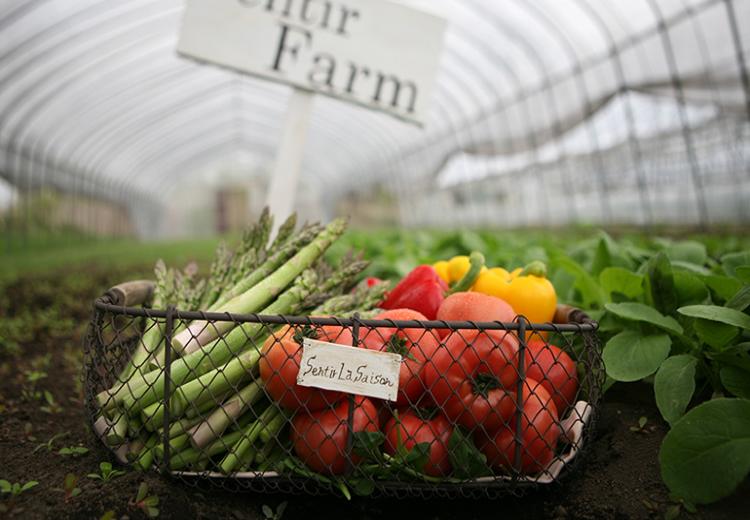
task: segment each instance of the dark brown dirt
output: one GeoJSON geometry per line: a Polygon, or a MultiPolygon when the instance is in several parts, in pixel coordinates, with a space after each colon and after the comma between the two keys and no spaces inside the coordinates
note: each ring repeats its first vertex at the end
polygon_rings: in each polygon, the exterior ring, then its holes
{"type": "MultiPolygon", "coordinates": [[[[131,503],[141,482],[147,482],[151,494],[159,496],[160,518],[263,518],[261,506],[289,502],[283,518],[415,518],[450,519],[495,518],[618,519],[663,518],[669,509],[676,507],[660,479],[657,455],[666,428],[654,406],[651,387],[640,384],[615,386],[609,392],[599,414],[596,431],[580,463],[564,482],[520,497],[495,500],[390,500],[356,499],[350,502],[337,498],[244,494],[199,490],[152,473],[144,474],[130,471],[105,483],[85,477],[98,469],[99,462],[109,460],[107,451],[90,434],[82,408],[79,376],[81,335],[90,316],[92,298],[116,282],[149,274],[149,267],[102,273],[94,266],[63,275],[26,278],[0,283],[0,320],[6,320],[0,332],[0,478],[15,482],[39,481],[39,485],[13,500],[3,496],[1,518],[100,518],[110,510],[113,518],[144,518],[144,514],[131,503]],[[66,499],[63,483],[67,474],[76,475],[80,495],[66,499]],[[87,447],[89,452],[77,458],[57,454],[60,447],[80,445],[87,447]],[[45,390],[51,393],[59,409],[50,409],[43,396],[45,390]],[[642,415],[649,419],[642,431],[631,431],[642,415]],[[32,370],[47,375],[33,384],[30,380],[32,370]],[[39,446],[60,433],[51,450],[39,446]],[[17,354],[7,350],[10,343],[17,344],[17,354]]],[[[680,509],[681,518],[729,519],[746,518],[750,507],[750,487],[746,484],[730,498],[692,514],[680,509]]]]}

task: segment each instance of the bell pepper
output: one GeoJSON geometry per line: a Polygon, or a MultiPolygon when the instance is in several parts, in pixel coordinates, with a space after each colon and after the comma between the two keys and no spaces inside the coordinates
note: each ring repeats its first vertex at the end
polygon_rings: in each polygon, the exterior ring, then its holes
{"type": "Polygon", "coordinates": [[[448,261],[442,260],[432,264],[437,273],[440,278],[446,283],[450,283],[450,278],[448,268],[448,261]]]}
{"type": "Polygon", "coordinates": [[[422,313],[429,321],[436,318],[438,309],[448,293],[467,290],[472,286],[484,265],[484,258],[481,253],[475,252],[469,257],[469,267],[464,274],[453,286],[450,290],[447,283],[439,276],[435,268],[430,265],[420,265],[413,270],[388,294],[380,307],[386,309],[408,308],[422,313]]]}
{"type": "Polygon", "coordinates": [[[434,267],[427,265],[420,265],[414,269],[403,279],[398,283],[394,289],[387,294],[386,298],[380,307],[386,309],[408,308],[420,312],[429,320],[434,320],[438,309],[444,298],[444,294],[448,287],[446,283],[439,277],[434,267]]]}
{"type": "Polygon", "coordinates": [[[481,274],[473,286],[472,290],[500,298],[509,303],[516,313],[525,317],[533,323],[551,322],[554,317],[557,301],[555,290],[550,281],[546,279],[546,265],[542,262],[536,261],[531,263],[522,270],[518,269],[510,273],[500,268],[495,268],[488,270],[481,274]]]}

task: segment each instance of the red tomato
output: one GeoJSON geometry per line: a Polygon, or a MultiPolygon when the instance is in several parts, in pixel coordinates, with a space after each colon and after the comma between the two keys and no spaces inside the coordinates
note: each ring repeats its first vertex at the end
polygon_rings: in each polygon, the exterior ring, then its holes
{"type": "MultiPolygon", "coordinates": [[[[275,401],[283,407],[292,410],[303,408],[311,411],[318,410],[336,402],[341,398],[342,393],[333,391],[300,386],[296,383],[302,356],[302,343],[301,334],[305,329],[287,326],[276,333],[268,337],[263,346],[261,358],[259,362],[260,374],[267,392],[275,401]]],[[[312,329],[306,329],[308,335],[317,337],[322,340],[329,340],[324,332],[320,333],[312,329]]]]}
{"type": "Polygon", "coordinates": [[[517,367],[518,340],[512,333],[498,330],[489,331],[461,330],[450,335],[443,347],[438,349],[430,361],[426,363],[424,381],[436,406],[444,411],[448,418],[472,431],[480,427],[492,433],[508,421],[515,408],[514,401],[510,392],[514,391],[518,378],[517,367]]]}
{"type": "MultiPolygon", "coordinates": [[[[308,413],[301,411],[292,418],[291,439],[296,454],[305,464],[315,471],[324,474],[340,474],[345,472],[347,468],[346,450],[348,430],[349,399],[344,399],[333,408],[308,413]]],[[[371,400],[361,396],[356,396],[354,402],[352,429],[356,432],[368,431],[373,432],[379,431],[378,412],[371,400]]],[[[352,462],[356,464],[358,457],[352,456],[352,462]]]]}
{"type": "MultiPolygon", "coordinates": [[[[527,379],[524,385],[523,410],[520,428],[520,465],[519,470],[525,473],[537,473],[546,467],[553,459],[556,446],[561,431],[558,422],[557,410],[550,395],[542,385],[532,379],[527,379]]],[[[494,467],[513,471],[515,460],[515,451],[518,444],[515,439],[515,420],[503,426],[495,433],[491,435],[481,430],[476,436],[477,446],[486,455],[488,464],[494,467]]]]}
{"type": "MultiPolygon", "coordinates": [[[[363,346],[368,349],[398,353],[402,355],[402,362],[399,374],[399,390],[396,405],[415,405],[425,391],[422,372],[426,361],[431,358],[438,347],[438,341],[431,330],[419,328],[400,329],[385,327],[379,327],[364,331],[362,342],[363,346]]],[[[380,313],[373,319],[406,320],[426,320],[425,316],[418,312],[410,309],[395,309],[380,313]]]]}
{"type": "Polygon", "coordinates": [[[451,470],[448,448],[450,439],[453,433],[453,429],[448,419],[441,414],[436,415],[430,419],[422,417],[412,410],[406,410],[399,413],[398,417],[392,417],[384,428],[386,438],[385,445],[386,452],[392,455],[396,453],[399,446],[403,446],[407,452],[413,449],[416,444],[428,443],[430,447],[428,460],[423,469],[425,474],[433,476],[441,476],[448,475],[451,470]]]}
{"type": "Polygon", "coordinates": [[[559,413],[563,414],[566,409],[574,404],[578,385],[578,377],[575,363],[565,352],[555,345],[549,344],[540,339],[533,339],[528,342],[524,358],[525,372],[528,377],[537,381],[550,393],[559,413]]]}
{"type": "MultiPolygon", "coordinates": [[[[458,292],[447,297],[442,303],[437,313],[437,320],[458,321],[491,322],[491,321],[512,322],[516,314],[510,305],[500,298],[476,292],[458,292]]],[[[451,331],[448,329],[439,329],[441,337],[445,337],[451,331]]]]}

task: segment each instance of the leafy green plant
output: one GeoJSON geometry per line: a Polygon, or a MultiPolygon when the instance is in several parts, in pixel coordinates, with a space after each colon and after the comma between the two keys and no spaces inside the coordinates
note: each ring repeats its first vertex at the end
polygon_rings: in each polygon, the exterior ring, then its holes
{"type": "Polygon", "coordinates": [[[8,481],[0,478],[0,493],[5,494],[9,494],[13,497],[16,497],[38,485],[38,481],[29,481],[23,484],[19,483],[11,483],[8,481]]]}
{"type": "Polygon", "coordinates": [[[648,420],[646,416],[641,416],[638,421],[636,425],[630,427],[629,430],[633,432],[640,433],[648,433],[651,429],[647,427],[648,420]]]}
{"type": "Polygon", "coordinates": [[[266,520],[281,520],[288,504],[285,500],[277,505],[276,509],[274,510],[269,506],[265,504],[261,508],[263,515],[266,520]]]}
{"type": "MultiPolygon", "coordinates": [[[[750,454],[747,426],[724,414],[729,410],[750,407],[750,296],[750,252],[726,254],[717,259],[710,258],[704,245],[693,241],[657,241],[653,250],[619,244],[603,234],[589,254],[583,249],[576,255],[554,257],[558,280],[573,277],[560,293],[561,299],[581,306],[600,322],[600,332],[606,341],[602,355],[610,383],[645,380],[653,383],[656,404],[663,418],[672,428],[663,443],[660,458],[664,480],[673,492],[692,503],[708,503],[731,493],[750,471],[750,461],[736,455],[740,445],[750,454]],[[706,486],[699,475],[721,473],[706,486]],[[724,429],[709,434],[713,426],[724,429]],[[708,401],[690,410],[691,405],[708,401]],[[718,399],[730,395],[737,399],[718,399]]],[[[633,428],[643,432],[646,423],[633,428]]]]}
{"type": "Polygon", "coordinates": [[[114,469],[111,463],[107,462],[101,462],[99,465],[100,473],[91,473],[87,474],[87,477],[92,479],[99,480],[103,482],[107,482],[114,478],[125,474],[125,471],[114,469]]]}
{"type": "Polygon", "coordinates": [[[54,443],[58,440],[65,437],[71,433],[67,431],[65,432],[59,433],[52,436],[47,442],[38,444],[31,453],[35,453],[40,450],[44,448],[51,452],[54,448],[54,443]]]}
{"type": "Polygon", "coordinates": [[[81,489],[77,486],[79,478],[73,473],[67,473],[64,479],[63,487],[62,491],[64,492],[64,501],[67,503],[81,493],[81,489]]]}
{"type": "Polygon", "coordinates": [[[28,402],[41,400],[43,398],[43,394],[37,387],[37,383],[41,380],[47,377],[47,373],[39,370],[28,370],[24,372],[25,383],[22,385],[21,394],[22,398],[28,402]]]}
{"type": "Polygon", "coordinates": [[[46,404],[41,406],[40,410],[46,413],[53,414],[60,413],[63,409],[60,404],[55,401],[54,397],[50,392],[45,390],[42,395],[44,400],[46,404]]]}
{"type": "Polygon", "coordinates": [[[144,482],[142,482],[139,487],[135,499],[129,502],[130,505],[140,510],[150,518],[155,518],[159,516],[159,509],[156,507],[159,503],[159,499],[157,495],[149,495],[149,490],[148,485],[144,482]]]}
{"type": "Polygon", "coordinates": [[[81,456],[89,452],[88,448],[81,446],[72,446],[70,447],[65,447],[60,449],[57,453],[63,456],[69,456],[76,457],[81,456]]]}

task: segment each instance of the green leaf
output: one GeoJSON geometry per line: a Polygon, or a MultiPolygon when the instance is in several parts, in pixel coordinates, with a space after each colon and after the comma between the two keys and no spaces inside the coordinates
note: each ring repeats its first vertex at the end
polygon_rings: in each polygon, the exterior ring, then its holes
{"type": "Polygon", "coordinates": [[[147,483],[143,482],[139,485],[139,486],[136,497],[136,502],[141,502],[147,496],[148,492],[148,487],[147,483]]]}
{"type": "Polygon", "coordinates": [[[734,309],[712,305],[694,305],[679,308],[678,312],[683,315],[695,318],[700,318],[723,323],[746,329],[750,329],[750,316],[734,309]]]}
{"type": "Polygon", "coordinates": [[[491,475],[491,471],[487,465],[486,456],[477,449],[470,437],[466,436],[459,427],[455,427],[453,433],[449,441],[449,455],[453,470],[453,475],[458,478],[474,478],[482,476],[491,475]]]}
{"type": "Polygon", "coordinates": [[[646,265],[648,294],[655,308],[663,313],[668,314],[672,313],[677,306],[672,268],[669,259],[663,252],[659,252],[650,259],[646,265]]]}
{"type": "Polygon", "coordinates": [[[34,487],[38,485],[40,483],[37,481],[29,481],[25,483],[22,488],[22,491],[25,491],[34,487]]]}
{"type": "Polygon", "coordinates": [[[147,514],[149,518],[155,518],[159,516],[159,509],[155,507],[148,507],[147,510],[147,514]]]}
{"type": "Polygon", "coordinates": [[[674,272],[674,277],[675,289],[678,301],[680,305],[699,304],[710,302],[710,294],[707,287],[699,277],[693,274],[685,272],[674,272]]]}
{"type": "Polygon", "coordinates": [[[430,442],[421,442],[416,444],[403,456],[402,460],[404,464],[420,472],[422,472],[425,465],[429,459],[430,453],[430,442]]]}
{"type": "Polygon", "coordinates": [[[352,490],[356,495],[361,496],[370,496],[375,490],[375,483],[372,479],[368,478],[361,478],[349,482],[352,490]]]}
{"type": "Polygon", "coordinates": [[[707,259],[707,253],[705,245],[699,242],[693,241],[680,241],[666,246],[665,253],[672,262],[679,261],[695,264],[701,266],[705,264],[707,259]]]}
{"type": "Polygon", "coordinates": [[[584,308],[595,307],[601,307],[607,299],[607,295],[597,282],[581,265],[570,258],[563,256],[557,256],[555,259],[555,264],[569,273],[576,278],[575,287],[581,293],[582,304],[584,308]]]}
{"type": "Polygon", "coordinates": [[[720,352],[714,352],[706,351],[705,354],[708,358],[722,364],[727,365],[735,366],[744,370],[750,372],[750,343],[746,342],[729,346],[725,348],[720,352]]]}
{"type": "Polygon", "coordinates": [[[711,503],[731,494],[750,472],[750,400],[721,398],[712,400],[697,406],[675,423],[664,439],[659,454],[662,478],[673,493],[691,502],[701,504],[711,503]]]}
{"type": "Polygon", "coordinates": [[[734,395],[746,399],[750,399],[750,372],[735,366],[723,366],[720,371],[720,379],[725,389],[734,395]]]}
{"type": "Polygon", "coordinates": [[[730,343],[740,332],[738,328],[733,326],[718,322],[697,318],[694,322],[693,328],[700,339],[705,343],[717,350],[721,349],[730,343]]]}
{"type": "Polygon", "coordinates": [[[750,285],[745,285],[724,305],[727,307],[739,311],[744,311],[750,304],[750,285]]]}
{"type": "Polygon", "coordinates": [[[644,304],[636,302],[624,302],[622,303],[610,303],[604,306],[609,311],[621,318],[649,323],[679,335],[683,333],[683,328],[675,319],[669,316],[665,316],[655,309],[644,304]]]}
{"type": "Polygon", "coordinates": [[[671,339],[667,334],[644,336],[633,330],[626,330],[610,339],[604,347],[603,356],[607,374],[617,381],[637,381],[654,373],[668,356],[671,346],[671,339]]]}
{"type": "Polygon", "coordinates": [[[610,295],[615,291],[630,298],[635,298],[643,293],[643,285],[644,277],[620,267],[608,267],[599,273],[599,280],[603,289],[610,295]]]}
{"type": "Polygon", "coordinates": [[[263,505],[262,506],[262,512],[264,516],[268,519],[274,518],[274,514],[270,506],[269,506],[265,504],[263,505]]]}
{"type": "Polygon", "coordinates": [[[8,493],[11,491],[12,487],[11,483],[9,481],[2,479],[0,479],[0,491],[5,492],[3,493],[8,493]]]}
{"type": "Polygon", "coordinates": [[[726,274],[732,277],[737,277],[737,269],[742,266],[746,266],[750,265],[750,251],[744,251],[727,254],[721,257],[721,264],[726,274]]]}
{"type": "Polygon", "coordinates": [[[736,268],[735,273],[737,277],[741,282],[746,284],[750,284],[750,265],[744,265],[736,268]]]}
{"type": "Polygon", "coordinates": [[[612,256],[606,240],[602,237],[598,242],[590,270],[591,274],[595,276],[599,275],[603,269],[612,266],[612,256]]]}
{"type": "Polygon", "coordinates": [[[654,378],[654,387],[656,403],[663,417],[671,425],[683,415],[693,395],[695,388],[695,372],[697,359],[690,355],[685,354],[668,357],[661,365],[654,378]]]}
{"type": "Polygon", "coordinates": [[[385,442],[385,435],[381,432],[360,431],[353,434],[353,449],[356,454],[367,459],[373,459],[377,460],[380,452],[380,446],[385,442]]]}
{"type": "Polygon", "coordinates": [[[679,261],[672,261],[672,266],[675,272],[687,272],[700,275],[710,275],[711,271],[701,265],[694,264],[689,262],[679,261]]]}
{"type": "Polygon", "coordinates": [[[730,300],[742,287],[742,283],[738,280],[727,276],[715,275],[711,275],[702,278],[706,284],[721,300],[726,301],[730,300]]]}

